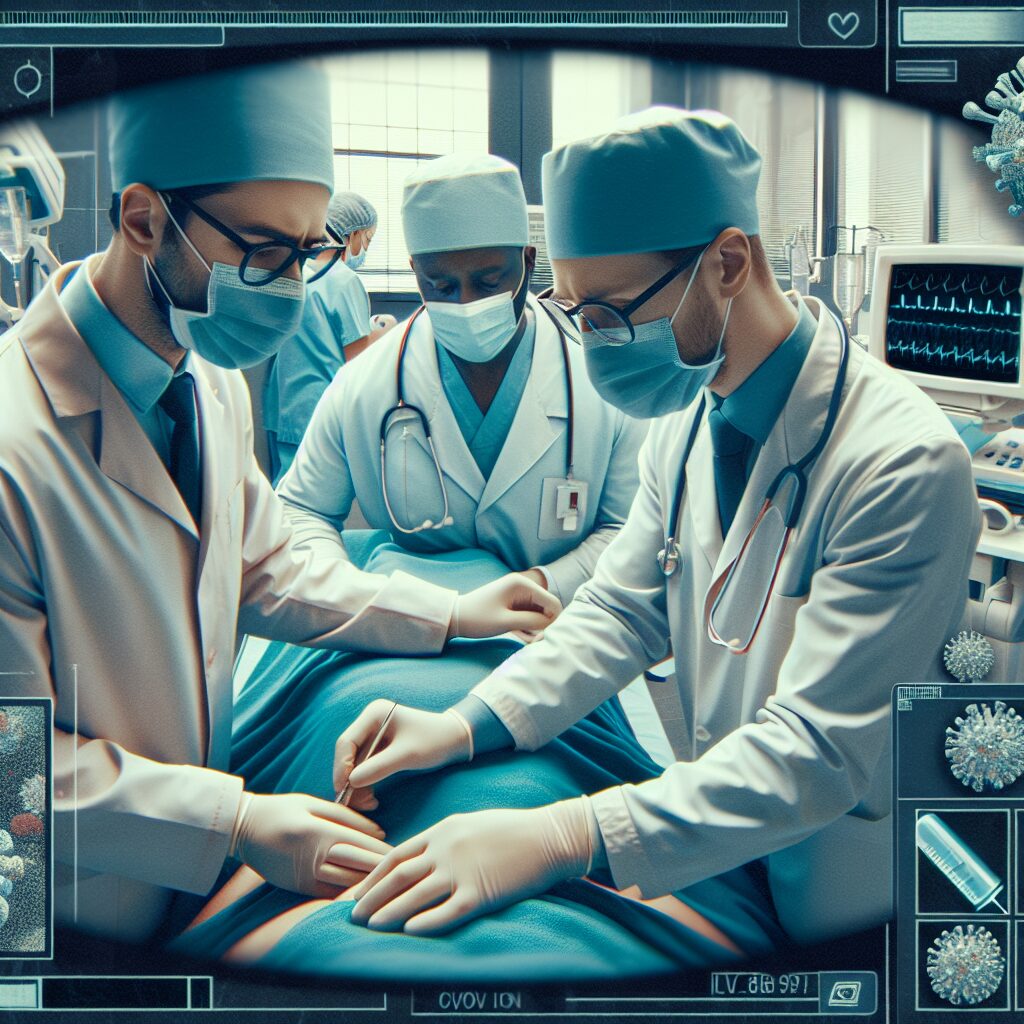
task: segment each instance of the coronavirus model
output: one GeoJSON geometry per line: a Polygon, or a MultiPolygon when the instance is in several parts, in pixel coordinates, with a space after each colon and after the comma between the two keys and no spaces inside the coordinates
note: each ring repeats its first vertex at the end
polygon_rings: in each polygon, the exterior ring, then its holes
{"type": "Polygon", "coordinates": [[[37,774],[25,779],[20,788],[20,795],[25,811],[40,817],[44,814],[46,795],[45,780],[42,775],[37,774]]]}
{"type": "Polygon", "coordinates": [[[994,655],[992,647],[987,638],[973,630],[961,632],[946,645],[944,652],[944,664],[948,672],[961,683],[971,683],[983,680],[994,664],[994,655]]]}
{"type": "Polygon", "coordinates": [[[966,931],[959,925],[951,930],[944,930],[927,951],[927,971],[933,991],[941,998],[954,1005],[964,1003],[973,1005],[988,999],[998,988],[1002,980],[1005,964],[998,942],[988,930],[981,926],[967,925],[966,931]]]}
{"type": "Polygon", "coordinates": [[[988,113],[973,102],[967,102],[963,108],[963,117],[992,124],[991,143],[973,148],[974,158],[987,164],[990,170],[999,174],[994,186],[1000,191],[1010,191],[1014,201],[1008,208],[1010,215],[1019,216],[1024,210],[1024,96],[1018,86],[1024,86],[1024,57],[1011,72],[999,75],[994,88],[985,98],[986,106],[999,111],[998,117],[988,113]]]}
{"type": "Polygon", "coordinates": [[[1002,701],[994,701],[994,710],[984,703],[967,705],[964,717],[956,716],[955,727],[946,728],[945,752],[952,774],[965,785],[980,793],[988,786],[997,790],[1016,781],[1024,772],[1024,721],[1002,701]]]}

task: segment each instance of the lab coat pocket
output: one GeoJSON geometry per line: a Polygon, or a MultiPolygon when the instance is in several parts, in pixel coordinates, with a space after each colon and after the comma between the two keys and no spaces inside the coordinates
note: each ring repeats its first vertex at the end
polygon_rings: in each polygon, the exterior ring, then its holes
{"type": "MultiPolygon", "coordinates": [[[[795,628],[795,620],[799,610],[807,603],[810,593],[798,596],[785,596],[778,594],[773,594],[768,603],[761,627],[769,637],[776,637],[780,639],[791,638],[795,628]]],[[[785,644],[788,648],[788,639],[785,644]]]]}

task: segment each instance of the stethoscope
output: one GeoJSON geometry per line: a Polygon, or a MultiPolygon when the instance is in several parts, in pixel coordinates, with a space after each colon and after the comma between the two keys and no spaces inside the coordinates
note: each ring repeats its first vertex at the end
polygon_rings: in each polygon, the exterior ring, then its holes
{"type": "MultiPolygon", "coordinates": [[[[391,522],[401,533],[412,534],[429,529],[439,529],[453,524],[453,520],[449,512],[449,500],[443,474],[430,428],[428,419],[421,409],[405,400],[403,385],[404,360],[410,333],[416,320],[426,308],[422,304],[410,317],[403,332],[396,361],[396,404],[387,410],[381,420],[380,441],[381,484],[384,503],[391,522]],[[390,421],[395,413],[408,412],[418,419],[434,465],[443,500],[442,518],[436,522],[428,518],[419,526],[408,528],[399,524],[391,506],[387,489],[387,478],[385,470],[387,433],[390,421]]],[[[558,331],[562,355],[567,400],[566,481],[573,480],[574,458],[574,400],[572,376],[568,351],[564,332],[552,315],[546,313],[558,331]]]]}
{"type": "MultiPolygon", "coordinates": [[[[768,507],[786,479],[791,477],[795,484],[795,494],[786,516],[784,524],[787,530],[792,530],[799,518],[807,492],[807,468],[819,455],[832,435],[839,410],[848,363],[849,349],[849,333],[844,322],[830,313],[839,325],[841,337],[841,359],[831,394],[825,425],[815,445],[797,462],[791,462],[778,473],[765,493],[762,506],[768,507]]],[[[686,466],[702,422],[706,401],[706,393],[702,398],[695,414],[685,448],[677,482],[671,516],[666,531],[664,547],[658,552],[657,563],[665,577],[671,577],[678,571],[681,555],[677,540],[682,505],[686,484],[686,466]]]]}

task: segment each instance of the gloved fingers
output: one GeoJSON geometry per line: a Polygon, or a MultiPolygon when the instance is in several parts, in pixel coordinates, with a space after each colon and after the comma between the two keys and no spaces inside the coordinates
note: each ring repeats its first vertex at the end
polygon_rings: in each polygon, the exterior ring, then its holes
{"type": "Polygon", "coordinates": [[[358,850],[370,854],[375,858],[373,866],[394,850],[392,846],[376,838],[357,831],[341,828],[336,831],[332,829],[325,837],[326,841],[322,843],[321,848],[327,848],[327,852],[322,860],[345,864],[349,852],[358,850]]]}
{"type": "Polygon", "coordinates": [[[360,856],[354,854],[346,859],[352,863],[344,864],[326,861],[317,869],[315,877],[316,881],[328,884],[334,887],[336,893],[339,889],[343,891],[362,881],[370,870],[379,862],[380,858],[365,851],[359,851],[360,856]]]}
{"type": "Polygon", "coordinates": [[[348,780],[351,770],[359,756],[375,739],[385,719],[395,706],[395,702],[381,699],[369,703],[356,718],[339,736],[335,745],[333,779],[336,793],[340,794],[348,780]]]}
{"type": "Polygon", "coordinates": [[[314,804],[310,809],[314,815],[324,820],[336,823],[380,839],[385,839],[384,830],[373,821],[349,807],[329,801],[312,798],[314,804]]]}
{"type": "Polygon", "coordinates": [[[366,789],[400,771],[418,766],[409,762],[416,751],[399,737],[394,742],[364,761],[353,770],[349,779],[354,788],[366,789]]]}
{"type": "Polygon", "coordinates": [[[405,923],[404,928],[405,933],[413,935],[439,935],[450,931],[471,919],[480,915],[483,909],[476,894],[463,889],[454,891],[450,898],[409,918],[405,923]]]}
{"type": "Polygon", "coordinates": [[[350,794],[347,805],[351,809],[362,812],[374,811],[379,808],[379,801],[376,797],[372,787],[365,787],[363,788],[350,790],[350,794]]]}
{"type": "Polygon", "coordinates": [[[516,586],[512,594],[509,606],[512,611],[534,612],[541,615],[546,622],[554,621],[562,610],[562,605],[558,598],[548,590],[521,574],[516,574],[516,586]]]}
{"type": "Polygon", "coordinates": [[[518,634],[541,634],[545,627],[551,624],[551,620],[539,611],[516,610],[507,612],[505,618],[506,630],[518,634]]]}
{"type": "Polygon", "coordinates": [[[362,882],[352,888],[350,895],[354,899],[358,900],[396,865],[417,856],[425,851],[427,845],[423,833],[407,840],[393,849],[370,873],[362,882]]]}
{"type": "Polygon", "coordinates": [[[450,874],[446,871],[433,871],[385,905],[370,917],[366,923],[369,928],[377,930],[394,930],[402,928],[411,916],[448,898],[451,892],[450,874]]]}
{"type": "Polygon", "coordinates": [[[509,634],[524,644],[530,644],[543,638],[544,630],[535,631],[513,630],[509,634]]]}
{"type": "Polygon", "coordinates": [[[365,924],[373,914],[401,894],[430,874],[434,867],[432,860],[424,856],[418,856],[388,866],[389,856],[372,872],[362,884],[365,888],[360,894],[356,907],[353,911],[352,918],[356,923],[365,924]],[[377,879],[371,878],[376,873],[377,879]]]}

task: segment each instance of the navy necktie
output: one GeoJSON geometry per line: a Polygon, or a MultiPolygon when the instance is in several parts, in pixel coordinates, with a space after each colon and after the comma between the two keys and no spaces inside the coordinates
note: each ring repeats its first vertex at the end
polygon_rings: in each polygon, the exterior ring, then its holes
{"type": "Polygon", "coordinates": [[[716,492],[722,535],[727,535],[745,489],[747,452],[749,438],[729,422],[717,407],[710,412],[709,421],[714,457],[713,461],[716,492]]]}
{"type": "Polygon", "coordinates": [[[198,425],[195,390],[192,376],[187,371],[173,377],[158,403],[174,424],[170,447],[170,473],[197,526],[201,524],[202,482],[198,425]]]}

